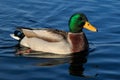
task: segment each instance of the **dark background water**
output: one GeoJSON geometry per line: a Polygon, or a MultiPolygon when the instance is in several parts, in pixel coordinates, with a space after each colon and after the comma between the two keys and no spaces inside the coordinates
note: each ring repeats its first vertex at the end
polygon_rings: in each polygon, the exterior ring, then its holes
{"type": "Polygon", "coordinates": [[[64,0],[0,0],[0,80],[34,80],[87,80],[119,80],[120,78],[120,51],[119,53],[120,45],[120,40],[119,42],[120,36],[120,27],[119,29],[120,23],[120,1],[118,0],[103,0],[99,1],[81,0],[72,1],[64,0]],[[84,72],[82,73],[84,77],[74,76],[75,75],[70,75],[71,71],[69,70],[73,69],[77,69],[75,67],[71,68],[70,60],[65,58],[63,59],[52,59],[46,58],[48,59],[40,58],[31,58],[21,57],[15,56],[16,51],[15,50],[14,45],[18,43],[8,35],[13,32],[15,30],[16,26],[26,26],[32,28],[40,28],[49,27],[58,29],[68,31],[68,21],[71,15],[75,13],[80,12],[85,13],[91,23],[98,28],[99,32],[95,33],[89,32],[91,31],[84,30],[89,41],[90,47],[89,55],[86,57],[76,57],[81,59],[77,59],[78,63],[76,64],[80,65],[77,67],[78,72],[84,72]]]}

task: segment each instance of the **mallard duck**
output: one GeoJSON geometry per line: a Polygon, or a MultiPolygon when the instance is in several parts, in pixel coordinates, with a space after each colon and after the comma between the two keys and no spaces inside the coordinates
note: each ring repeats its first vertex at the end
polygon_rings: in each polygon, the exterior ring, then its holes
{"type": "Polygon", "coordinates": [[[21,51],[21,53],[27,52],[28,53],[32,50],[37,51],[41,51],[50,53],[61,54],[69,54],[79,52],[85,50],[87,50],[89,45],[88,46],[88,42],[84,33],[83,32],[83,28],[85,28],[91,31],[96,32],[97,32],[97,29],[89,23],[87,17],[82,13],[77,13],[73,14],[70,18],[69,23],[69,32],[66,32],[61,30],[45,28],[39,29],[34,29],[22,27],[17,28],[17,30],[13,33],[15,34],[11,34],[12,37],[18,40],[19,40],[20,45],[25,46],[23,47],[27,47],[30,48],[24,51],[21,51]]]}

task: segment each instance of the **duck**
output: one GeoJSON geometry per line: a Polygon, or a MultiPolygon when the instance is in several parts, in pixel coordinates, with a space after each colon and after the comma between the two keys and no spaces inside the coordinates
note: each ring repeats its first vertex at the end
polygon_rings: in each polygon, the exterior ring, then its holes
{"type": "Polygon", "coordinates": [[[21,27],[17,27],[13,34],[10,34],[11,37],[19,41],[19,44],[22,46],[27,47],[27,49],[19,51],[20,54],[25,54],[25,53],[29,54],[32,51],[39,51],[51,53],[56,54],[70,54],[83,51],[88,49],[89,47],[88,41],[83,31],[83,27],[84,28],[93,32],[97,32],[97,29],[92,25],[90,23],[87,18],[85,14],[81,13],[77,13],[73,14],[70,18],[68,23],[69,27],[69,32],[68,32],[61,30],[50,28],[33,28],[21,27]]]}

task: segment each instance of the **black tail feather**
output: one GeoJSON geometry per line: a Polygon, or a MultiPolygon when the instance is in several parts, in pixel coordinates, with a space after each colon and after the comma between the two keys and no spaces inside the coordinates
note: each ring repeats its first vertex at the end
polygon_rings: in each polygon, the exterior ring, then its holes
{"type": "Polygon", "coordinates": [[[21,26],[17,26],[16,29],[16,31],[14,31],[14,36],[18,37],[19,39],[20,37],[20,40],[24,38],[25,35],[24,34],[22,30],[23,29],[27,29],[31,30],[33,29],[21,26]]]}
{"type": "Polygon", "coordinates": [[[14,35],[20,38],[21,39],[23,39],[25,35],[24,34],[22,31],[18,30],[16,30],[15,32],[14,30],[14,35]]]}

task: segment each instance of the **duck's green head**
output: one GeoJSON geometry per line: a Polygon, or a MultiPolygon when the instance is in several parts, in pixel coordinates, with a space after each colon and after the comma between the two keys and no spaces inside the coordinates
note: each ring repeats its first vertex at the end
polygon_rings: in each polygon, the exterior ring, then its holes
{"type": "Polygon", "coordinates": [[[82,29],[85,28],[91,31],[95,32],[98,30],[96,28],[89,23],[87,17],[82,13],[77,13],[73,15],[72,15],[69,21],[69,24],[70,32],[75,33],[83,32],[82,31],[82,29]]]}

